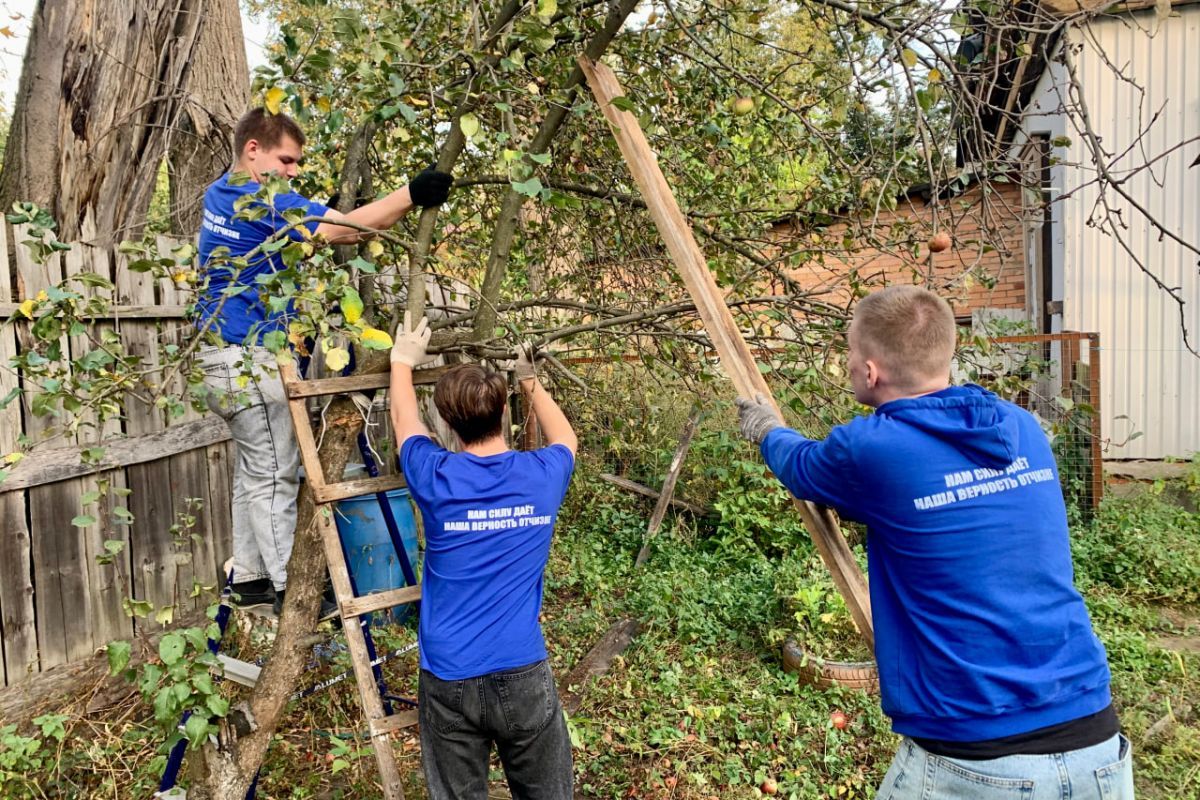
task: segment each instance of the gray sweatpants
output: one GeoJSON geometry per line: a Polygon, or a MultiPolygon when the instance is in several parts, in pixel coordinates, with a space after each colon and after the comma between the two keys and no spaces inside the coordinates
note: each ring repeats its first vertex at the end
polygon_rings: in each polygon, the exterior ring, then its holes
{"type": "Polygon", "coordinates": [[[202,345],[197,358],[203,369],[209,407],[228,422],[236,448],[232,493],[233,570],[237,583],[269,577],[277,591],[286,587],[288,562],[293,548],[300,458],[275,355],[264,348],[234,345],[218,348],[202,345]],[[247,375],[247,357],[252,365],[247,375]]]}

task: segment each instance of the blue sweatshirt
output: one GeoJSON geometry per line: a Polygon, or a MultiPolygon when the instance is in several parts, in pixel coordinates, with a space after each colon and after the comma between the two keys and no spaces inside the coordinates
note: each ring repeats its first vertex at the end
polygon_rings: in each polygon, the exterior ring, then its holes
{"type": "Polygon", "coordinates": [[[1046,436],[1031,414],[977,386],[969,385],[881,405],[874,414],[835,428],[824,441],[812,441],[785,427],[770,431],[760,449],[767,464],[794,495],[834,507],[844,516],[867,524],[869,580],[883,708],[901,735],[952,741],[983,741],[1031,731],[1098,712],[1110,704],[1109,675],[1104,649],[1093,632],[1085,605],[1074,585],[1066,515],[1057,470],[1046,436]]]}

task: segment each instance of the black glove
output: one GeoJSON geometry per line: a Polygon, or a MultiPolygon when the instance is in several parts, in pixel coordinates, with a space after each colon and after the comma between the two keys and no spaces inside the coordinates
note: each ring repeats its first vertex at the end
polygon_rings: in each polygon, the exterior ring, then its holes
{"type": "Polygon", "coordinates": [[[412,179],[408,186],[411,198],[415,206],[432,207],[441,205],[446,201],[453,182],[453,176],[430,167],[422,171],[412,179]]]}

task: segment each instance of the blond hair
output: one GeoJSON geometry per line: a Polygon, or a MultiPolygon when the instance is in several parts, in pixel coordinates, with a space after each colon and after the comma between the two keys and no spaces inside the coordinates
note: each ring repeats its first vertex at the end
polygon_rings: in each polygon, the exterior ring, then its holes
{"type": "Polygon", "coordinates": [[[880,362],[894,383],[901,388],[914,388],[930,380],[948,377],[957,337],[954,315],[948,303],[936,294],[919,286],[901,285],[889,287],[866,296],[856,304],[850,334],[863,357],[880,362]]]}

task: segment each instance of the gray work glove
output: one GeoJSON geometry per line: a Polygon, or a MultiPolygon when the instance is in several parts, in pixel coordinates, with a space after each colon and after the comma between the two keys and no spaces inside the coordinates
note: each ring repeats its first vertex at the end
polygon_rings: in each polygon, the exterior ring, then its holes
{"type": "Polygon", "coordinates": [[[412,179],[408,186],[413,205],[424,207],[430,207],[439,206],[446,202],[453,182],[453,176],[430,167],[422,171],[412,179]]]}
{"type": "Polygon", "coordinates": [[[393,346],[390,357],[391,363],[401,363],[413,368],[432,360],[434,356],[428,354],[426,349],[431,336],[428,320],[423,316],[414,327],[411,323],[411,312],[406,311],[403,323],[397,328],[393,346]]]}
{"type": "Polygon", "coordinates": [[[518,349],[518,356],[515,362],[514,369],[518,382],[537,378],[537,374],[535,364],[535,353],[532,343],[526,342],[520,345],[518,349]]]}
{"type": "Polygon", "coordinates": [[[739,396],[735,401],[739,412],[739,422],[741,436],[755,445],[760,444],[770,431],[779,427],[784,427],[784,423],[778,413],[765,397],[760,392],[753,400],[739,396]]]}

